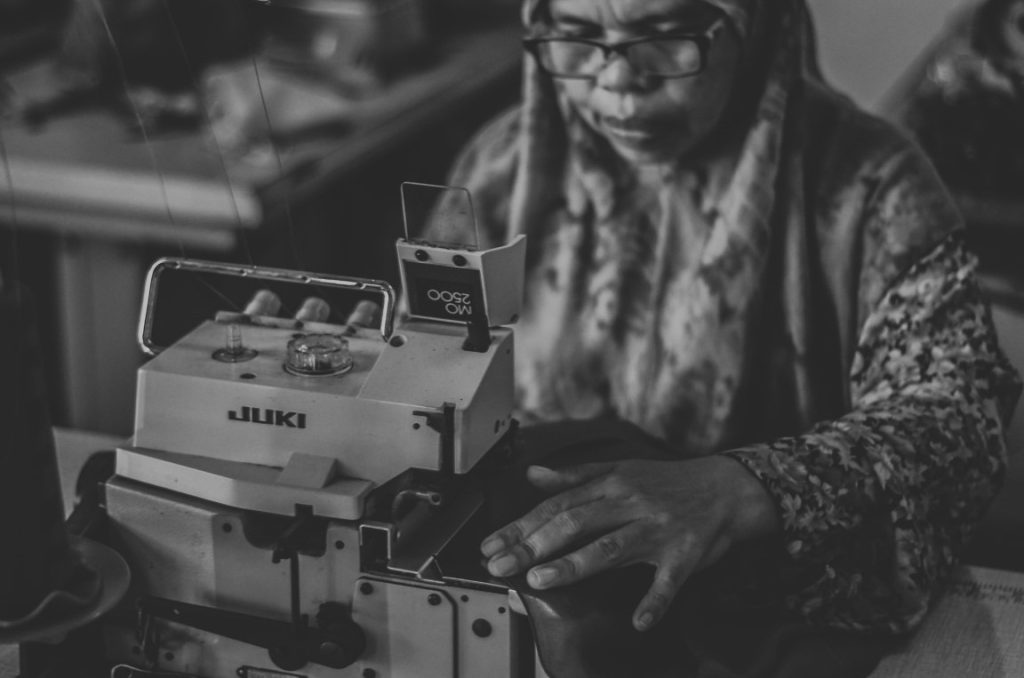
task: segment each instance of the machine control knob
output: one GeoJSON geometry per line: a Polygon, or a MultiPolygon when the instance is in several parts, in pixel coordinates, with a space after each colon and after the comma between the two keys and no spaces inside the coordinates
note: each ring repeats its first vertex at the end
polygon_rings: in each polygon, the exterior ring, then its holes
{"type": "Polygon", "coordinates": [[[319,333],[297,335],[288,342],[285,369],[290,373],[307,376],[319,376],[343,374],[352,368],[353,361],[347,340],[339,335],[319,333]]]}
{"type": "Polygon", "coordinates": [[[252,359],[257,355],[256,351],[244,345],[242,338],[240,326],[233,323],[226,326],[225,345],[214,352],[212,357],[221,362],[231,363],[244,362],[252,359]]]}

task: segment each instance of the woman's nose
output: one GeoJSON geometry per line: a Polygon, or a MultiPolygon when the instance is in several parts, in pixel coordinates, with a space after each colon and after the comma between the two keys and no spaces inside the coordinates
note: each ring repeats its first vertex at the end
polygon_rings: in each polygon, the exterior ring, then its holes
{"type": "Polygon", "coordinates": [[[596,81],[597,86],[610,91],[621,91],[641,89],[649,85],[649,78],[635,69],[623,54],[611,54],[598,74],[596,81]]]}

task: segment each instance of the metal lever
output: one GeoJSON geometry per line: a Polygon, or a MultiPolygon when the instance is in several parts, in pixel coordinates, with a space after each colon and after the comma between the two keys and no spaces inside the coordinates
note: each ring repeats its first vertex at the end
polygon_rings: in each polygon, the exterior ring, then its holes
{"type": "Polygon", "coordinates": [[[296,518],[280,537],[274,547],[272,554],[272,562],[276,564],[285,559],[289,559],[290,577],[290,601],[292,626],[297,636],[307,627],[307,619],[301,614],[300,595],[300,581],[299,560],[300,536],[304,528],[311,522],[312,512],[308,506],[298,506],[296,518]]]}
{"type": "Polygon", "coordinates": [[[487,352],[492,342],[492,337],[490,333],[488,316],[482,312],[475,312],[467,324],[467,336],[463,344],[463,350],[467,351],[483,353],[487,352]]]}
{"type": "Polygon", "coordinates": [[[365,635],[360,627],[351,620],[344,605],[332,602],[322,604],[318,610],[316,628],[304,627],[299,630],[290,622],[275,620],[237,612],[146,596],[139,600],[138,605],[142,625],[147,625],[149,618],[156,617],[267,649],[271,660],[282,670],[293,671],[301,668],[310,662],[337,669],[344,668],[355,662],[365,649],[365,635]]]}
{"type": "Polygon", "coordinates": [[[455,452],[455,425],[456,405],[451,402],[445,402],[439,411],[413,411],[411,415],[424,418],[428,427],[440,434],[439,469],[442,474],[450,476],[453,472],[455,452]]]}

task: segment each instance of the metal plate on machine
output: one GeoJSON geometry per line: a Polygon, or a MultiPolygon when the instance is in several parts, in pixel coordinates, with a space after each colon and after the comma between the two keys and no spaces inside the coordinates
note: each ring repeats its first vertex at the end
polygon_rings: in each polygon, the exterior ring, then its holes
{"type": "Polygon", "coordinates": [[[240,678],[306,678],[306,676],[299,674],[279,672],[280,671],[248,666],[241,666],[237,672],[240,678]]]}
{"type": "Polygon", "coordinates": [[[384,581],[362,578],[356,582],[353,598],[353,619],[367,634],[367,648],[359,664],[361,669],[372,669],[378,678],[453,678],[456,674],[455,606],[443,589],[418,587],[384,581]]]}

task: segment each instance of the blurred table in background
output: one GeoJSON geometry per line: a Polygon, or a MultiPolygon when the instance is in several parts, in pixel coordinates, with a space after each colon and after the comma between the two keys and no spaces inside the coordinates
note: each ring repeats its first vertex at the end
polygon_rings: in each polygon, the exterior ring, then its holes
{"type": "MultiPolygon", "coordinates": [[[[483,121],[516,99],[521,55],[518,25],[490,25],[445,36],[433,45],[429,59],[383,85],[373,96],[355,100],[345,116],[346,133],[295,142],[272,153],[227,160],[207,132],[174,133],[146,139],[131,133],[111,110],[93,107],[54,117],[38,129],[7,124],[0,131],[9,171],[0,172],[0,223],[28,237],[41,232],[56,244],[52,269],[59,395],[64,415],[55,417],[58,424],[124,435],[130,432],[134,392],[134,372],[141,359],[134,339],[144,273],[156,256],[173,255],[320,270],[351,264],[367,268],[391,260],[391,244],[401,231],[398,182],[405,180],[441,182],[454,152],[483,121]]],[[[8,74],[8,81],[20,97],[39,98],[55,87],[45,63],[8,74]]],[[[351,275],[369,275],[373,270],[343,270],[351,275]]]]}

